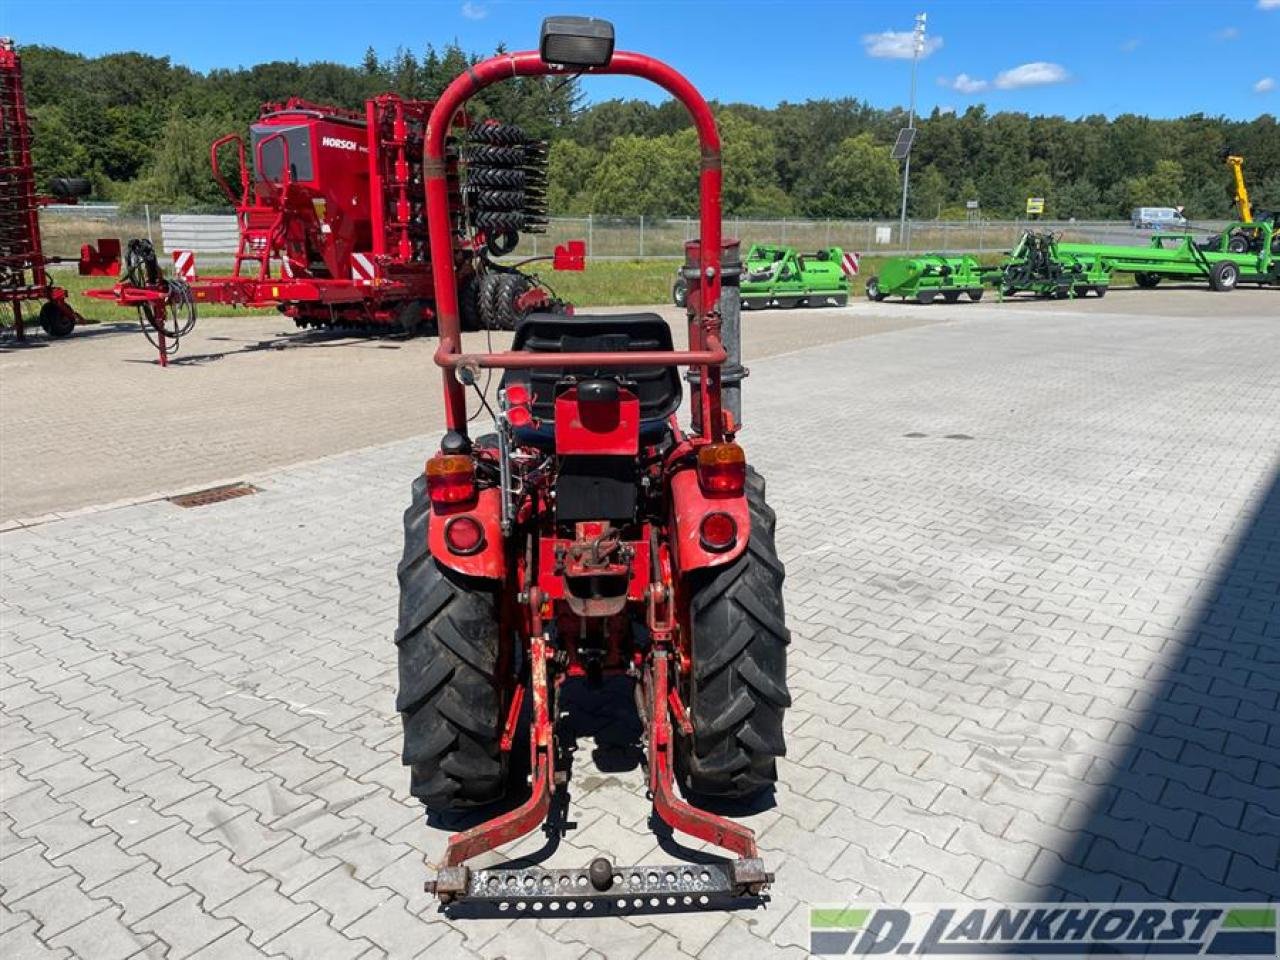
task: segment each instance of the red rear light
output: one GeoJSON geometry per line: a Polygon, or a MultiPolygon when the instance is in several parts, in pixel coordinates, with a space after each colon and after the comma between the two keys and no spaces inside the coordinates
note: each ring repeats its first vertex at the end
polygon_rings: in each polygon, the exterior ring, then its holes
{"type": "Polygon", "coordinates": [[[432,502],[438,504],[454,504],[468,502],[475,497],[475,480],[474,463],[469,455],[436,454],[427,461],[425,470],[429,497],[432,502]]]}
{"type": "Polygon", "coordinates": [[[446,525],[444,531],[445,542],[451,552],[461,555],[469,555],[479,552],[485,545],[484,531],[480,523],[471,516],[459,516],[451,519],[446,525]]]}
{"type": "Polygon", "coordinates": [[[700,538],[702,546],[706,549],[715,552],[722,552],[728,550],[736,543],[737,535],[737,523],[728,513],[716,512],[706,515],[703,519],[700,526],[700,538]]]}
{"type": "Polygon", "coordinates": [[[525,384],[516,382],[510,384],[505,388],[504,395],[506,410],[506,419],[513,427],[520,428],[529,426],[534,420],[530,407],[532,397],[529,389],[525,384]]]}
{"type": "Polygon", "coordinates": [[[710,495],[738,496],[742,494],[745,486],[746,470],[745,454],[741,447],[734,442],[711,443],[699,448],[697,458],[697,469],[699,482],[704,492],[710,495]]]}

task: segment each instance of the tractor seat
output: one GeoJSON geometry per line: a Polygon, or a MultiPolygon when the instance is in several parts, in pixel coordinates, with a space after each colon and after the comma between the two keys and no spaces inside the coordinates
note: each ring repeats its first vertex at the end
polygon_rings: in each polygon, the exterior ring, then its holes
{"type": "MultiPolygon", "coordinates": [[[[540,369],[505,372],[502,379],[503,386],[515,377],[529,377],[532,398],[531,412],[543,425],[539,428],[522,428],[516,432],[519,440],[532,446],[549,447],[553,444],[555,401],[558,383],[570,375],[579,379],[615,377],[632,382],[640,405],[640,442],[656,442],[666,429],[668,418],[678,410],[682,401],[681,381],[676,365],[611,368],[540,369]]],[[[512,350],[545,353],[654,351],[674,349],[671,331],[665,320],[653,313],[602,315],[535,313],[524,319],[516,329],[512,350]]]]}

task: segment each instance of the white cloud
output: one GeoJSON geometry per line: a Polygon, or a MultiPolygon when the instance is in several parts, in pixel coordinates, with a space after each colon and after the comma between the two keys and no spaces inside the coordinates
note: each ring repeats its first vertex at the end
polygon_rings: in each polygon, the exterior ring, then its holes
{"type": "Polygon", "coordinates": [[[1258,0],[1257,7],[1261,10],[1267,10],[1280,9],[1280,0],[1258,0]]]}
{"type": "Polygon", "coordinates": [[[1233,40],[1239,38],[1239,29],[1233,26],[1229,26],[1221,29],[1214,33],[1214,38],[1221,41],[1233,40]]]}
{"type": "Polygon", "coordinates": [[[1276,89],[1277,84],[1275,79],[1271,77],[1264,77],[1254,84],[1253,89],[1255,93],[1262,94],[1269,93],[1276,89]]]}
{"type": "Polygon", "coordinates": [[[488,16],[488,10],[482,5],[472,0],[466,0],[461,7],[461,13],[464,18],[471,20],[481,20],[488,16]]]}
{"type": "Polygon", "coordinates": [[[952,115],[956,114],[956,108],[951,105],[941,105],[937,107],[939,115],[952,115]]]}
{"type": "MultiPolygon", "coordinates": [[[[871,57],[897,59],[912,59],[914,52],[914,34],[910,31],[883,31],[885,32],[863,35],[862,40],[865,52],[871,57]]],[[[927,35],[920,56],[925,59],[944,45],[942,36],[927,35]]]]}
{"type": "Polygon", "coordinates": [[[1135,38],[1124,41],[1120,46],[1121,52],[1128,53],[1134,52],[1141,44],[1141,40],[1136,38],[1135,38]]]}
{"type": "Polygon", "coordinates": [[[962,94],[974,94],[988,89],[990,85],[989,81],[972,77],[965,73],[961,73],[949,81],[945,81],[945,85],[962,94]]]}
{"type": "Polygon", "coordinates": [[[1007,90],[1062,83],[1069,79],[1069,73],[1060,65],[1047,62],[1030,62],[999,73],[994,82],[995,88],[1007,90]]]}

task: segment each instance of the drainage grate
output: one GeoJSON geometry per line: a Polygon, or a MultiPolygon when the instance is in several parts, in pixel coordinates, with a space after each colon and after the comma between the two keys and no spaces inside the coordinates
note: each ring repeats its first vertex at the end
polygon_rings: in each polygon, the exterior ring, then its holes
{"type": "Polygon", "coordinates": [[[251,484],[240,482],[213,487],[167,498],[169,502],[183,508],[191,508],[225,501],[255,494],[260,491],[251,484]]]}

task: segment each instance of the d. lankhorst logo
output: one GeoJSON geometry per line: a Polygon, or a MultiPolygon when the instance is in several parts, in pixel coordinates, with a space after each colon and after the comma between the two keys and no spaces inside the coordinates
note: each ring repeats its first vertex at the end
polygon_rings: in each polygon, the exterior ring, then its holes
{"type": "Polygon", "coordinates": [[[1051,904],[965,905],[833,906],[810,909],[810,953],[824,956],[909,955],[1000,955],[1070,957],[1096,955],[1146,957],[1174,955],[1192,956],[1277,957],[1276,908],[1274,904],[1140,903],[1096,904],[1051,904]]]}
{"type": "Polygon", "coordinates": [[[328,136],[323,136],[321,142],[322,146],[351,151],[355,151],[361,148],[357,141],[328,136]]]}

